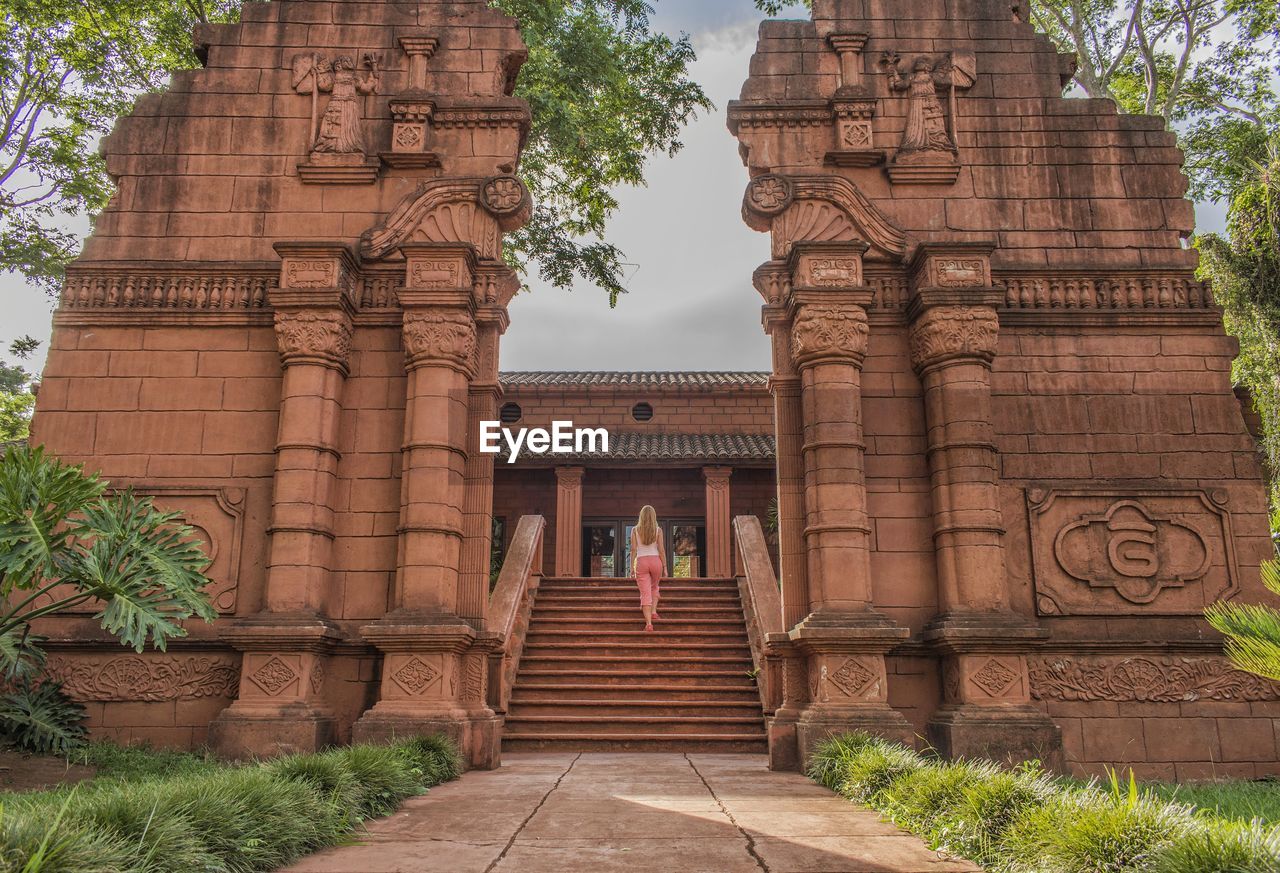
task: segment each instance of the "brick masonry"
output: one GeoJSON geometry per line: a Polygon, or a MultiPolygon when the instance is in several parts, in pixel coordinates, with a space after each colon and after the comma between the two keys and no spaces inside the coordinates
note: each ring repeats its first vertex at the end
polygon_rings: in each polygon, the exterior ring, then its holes
{"type": "Polygon", "coordinates": [[[1279,773],[1280,690],[1228,670],[1199,612],[1214,599],[1262,600],[1257,565],[1270,554],[1258,455],[1228,375],[1235,349],[1182,241],[1192,227],[1178,150],[1157,119],[1118,115],[1108,102],[1061,98],[1070,63],[997,0],[921,0],[908,18],[886,0],[817,0],[813,22],[765,22],[742,98],[728,109],[751,179],[743,215],[772,239],[772,259],[754,274],[776,356],[771,380],[498,379],[497,348],[514,279],[500,261],[502,233],[522,222],[528,203],[513,179],[529,115],[509,94],[524,51],[513,23],[481,2],[282,2],[246,4],[241,23],[199,29],[205,68],[176,75],[169,92],[143,98],[103,145],[119,190],[66,279],[33,427],[33,440],[185,513],[210,545],[219,619],[160,653],[131,654],[105,639],[86,613],[44,622],[56,670],[88,705],[94,731],[122,739],[268,753],[424,724],[454,730],[476,766],[493,765],[497,728],[474,694],[474,629],[485,624],[489,507],[512,528],[522,514],[546,515],[544,571],[555,570],[557,477],[553,462],[484,465],[466,430],[515,401],[528,427],[563,419],[624,432],[775,435],[779,470],[757,459],[582,463],[581,516],[630,517],[646,501],[667,517],[707,514],[705,467],[730,467],[730,514],[763,516],[776,494],[785,515],[774,554],[790,638],[773,642],[789,677],[770,740],[797,753],[822,732],[854,726],[933,741],[954,752],[1057,759],[1081,773],[1124,762],[1153,777],[1279,773]],[[321,133],[351,148],[350,104],[359,108],[361,151],[320,149],[321,133]],[[649,422],[631,416],[640,401],[653,405],[649,422]],[[883,54],[898,53],[896,85],[883,54]]]}

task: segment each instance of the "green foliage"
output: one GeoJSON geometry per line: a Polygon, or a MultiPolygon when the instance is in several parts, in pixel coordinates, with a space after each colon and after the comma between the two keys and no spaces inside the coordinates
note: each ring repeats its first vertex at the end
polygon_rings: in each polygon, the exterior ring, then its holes
{"type": "Polygon", "coordinates": [[[607,221],[618,205],[610,189],[618,185],[643,185],[647,159],[654,154],[674,155],[681,147],[680,130],[697,111],[712,108],[701,87],[688,77],[688,65],[696,58],[687,35],[676,39],[650,30],[651,6],[643,0],[494,0],[493,5],[518,19],[530,56],[517,81],[516,94],[529,102],[534,123],[519,171],[534,195],[535,211],[529,225],[509,237],[507,246],[516,264],[533,260],[543,279],[559,287],[569,287],[578,276],[608,292],[612,304],[622,292],[623,252],[604,240],[607,221]]]}
{"type": "Polygon", "coordinates": [[[149,499],[131,493],[106,494],[106,482],[47,456],[41,450],[11,445],[0,460],[0,646],[0,675],[15,686],[0,695],[0,731],[23,749],[64,752],[83,741],[83,710],[66,698],[57,683],[32,681],[44,663],[43,638],[30,630],[32,621],[94,600],[102,605],[96,616],[102,627],[139,652],[148,644],[163,650],[168,639],[187,635],[181,621],[196,616],[211,622],[216,615],[203,590],[208,581],[203,572],[208,562],[190,527],[181,524],[178,514],[159,512],[149,499]]]}
{"type": "Polygon", "coordinates": [[[94,600],[102,605],[96,616],[102,627],[139,652],[148,644],[163,650],[168,639],[187,635],[181,621],[196,616],[212,622],[216,615],[202,589],[210,581],[202,574],[209,562],[191,528],[182,524],[178,514],[158,511],[150,499],[127,491],[109,495],[102,479],[45,455],[41,448],[9,447],[0,461],[0,595],[6,602],[0,613],[0,667],[8,677],[30,675],[42,660],[38,637],[30,633],[30,621],[94,600]]]}
{"type": "MultiPolygon", "coordinates": [[[[458,750],[445,738],[433,737],[402,741],[390,746],[358,746],[242,767],[216,766],[204,761],[198,770],[134,779],[98,779],[71,790],[10,796],[0,814],[0,869],[21,870],[34,858],[41,857],[31,871],[139,873],[244,873],[273,870],[320,848],[342,841],[366,816],[392,811],[402,800],[450,778],[459,764],[458,750]]],[[[118,759],[140,764],[138,753],[124,751],[118,759]]],[[[115,754],[97,746],[94,752],[109,761],[115,754]]],[[[143,773],[158,769],[141,765],[143,773]]]]}
{"type": "Polygon", "coordinates": [[[25,679],[0,696],[0,736],[20,749],[34,753],[65,754],[81,745],[87,732],[84,726],[85,710],[83,706],[67,697],[57,682],[45,681],[36,685],[25,679]]]}
{"type": "MultiPolygon", "coordinates": [[[[33,376],[20,365],[0,362],[0,444],[26,439],[29,432],[29,424],[35,401],[32,385],[33,376]]],[[[23,336],[10,343],[9,353],[20,360],[26,360],[38,349],[40,342],[29,336],[23,336]]]]}
{"type": "MultiPolygon", "coordinates": [[[[1232,664],[1241,670],[1275,680],[1280,681],[1280,611],[1266,605],[1219,602],[1210,606],[1205,614],[1210,624],[1227,638],[1225,651],[1232,664]]],[[[1280,560],[1263,563],[1261,570],[1263,584],[1274,593],[1280,596],[1280,560]]]]}
{"type": "MultiPolygon", "coordinates": [[[[1010,770],[986,761],[937,761],[921,758],[908,748],[862,734],[850,734],[821,743],[808,763],[811,777],[880,811],[942,852],[967,858],[999,873],[1209,873],[1216,870],[1249,872],[1280,869],[1280,830],[1262,822],[1222,819],[1207,808],[1197,813],[1188,805],[1166,800],[1173,787],[1142,788],[1130,772],[1125,779],[1112,772],[1107,789],[1050,778],[1032,763],[1010,770]]],[[[1257,786],[1233,785],[1229,787],[1184,786],[1175,790],[1205,799],[1229,797],[1234,790],[1249,795],[1257,786]]]]}

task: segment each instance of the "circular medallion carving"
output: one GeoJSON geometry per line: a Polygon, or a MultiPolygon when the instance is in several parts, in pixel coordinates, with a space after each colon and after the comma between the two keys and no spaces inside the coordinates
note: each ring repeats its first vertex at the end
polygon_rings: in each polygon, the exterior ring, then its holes
{"type": "Polygon", "coordinates": [[[481,202],[485,209],[497,216],[506,216],[518,213],[525,205],[529,195],[523,183],[515,175],[501,175],[486,180],[481,190],[481,202]]]}
{"type": "Polygon", "coordinates": [[[794,196],[792,181],[784,176],[776,174],[765,174],[757,177],[751,181],[747,193],[747,205],[753,210],[763,215],[772,216],[780,214],[790,206],[794,196]]]}

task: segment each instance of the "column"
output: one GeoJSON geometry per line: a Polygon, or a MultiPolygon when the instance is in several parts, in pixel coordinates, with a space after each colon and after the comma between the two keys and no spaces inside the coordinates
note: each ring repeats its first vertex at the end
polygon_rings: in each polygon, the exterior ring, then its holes
{"type": "Polygon", "coordinates": [[[380,699],[355,725],[354,738],[363,742],[416,733],[445,732],[457,741],[471,767],[488,768],[498,765],[498,720],[483,702],[489,638],[462,615],[461,588],[470,386],[477,373],[478,334],[473,286],[476,265],[474,248],[467,244],[415,243],[400,247],[406,262],[405,284],[397,291],[403,315],[402,337],[407,375],[399,555],[390,613],[381,621],[361,628],[363,637],[383,652],[380,699]]]}
{"type": "Polygon", "coordinates": [[[581,565],[582,535],[582,483],[585,470],[580,467],[558,467],[555,471],[557,483],[556,514],[555,522],[556,534],[555,570],[557,577],[579,577],[585,572],[581,565]]]}
{"type": "Polygon", "coordinates": [[[929,721],[930,743],[949,756],[983,756],[1012,761],[1034,758],[1061,763],[1061,736],[1056,726],[1030,701],[1026,652],[1047,636],[1034,622],[1012,611],[1004,552],[998,455],[991,415],[990,367],[997,352],[999,320],[996,308],[1004,293],[991,285],[990,270],[991,245],[977,244],[924,244],[912,262],[911,359],[923,385],[931,479],[940,614],[925,629],[924,638],[941,656],[945,703],[929,721]]]}
{"type": "Polygon", "coordinates": [[[335,490],[342,397],[351,347],[355,259],[343,243],[276,243],[282,262],[280,287],[269,295],[283,369],[264,611],[223,629],[221,636],[243,653],[239,698],[211,724],[210,742],[219,753],[229,757],[315,751],[334,741],[335,720],[322,694],[328,656],[340,635],[329,619],[335,490]]]}
{"type": "Polygon", "coordinates": [[[712,466],[702,468],[705,485],[707,564],[703,575],[708,578],[726,578],[733,575],[733,559],[731,541],[730,485],[732,468],[712,466]]]}
{"type": "Polygon", "coordinates": [[[888,706],[885,653],[910,633],[873,609],[870,565],[871,531],[867,510],[862,419],[861,373],[869,338],[867,311],[873,291],[863,283],[862,262],[865,243],[796,243],[789,259],[792,289],[786,304],[791,323],[791,352],[800,377],[806,514],[804,531],[810,613],[789,632],[797,651],[806,657],[810,698],[796,725],[800,759],[806,758],[814,743],[828,735],[851,730],[866,730],[910,742],[913,733],[905,718],[888,706]]]}
{"type": "Polygon", "coordinates": [[[498,411],[502,390],[499,382],[498,359],[499,340],[509,322],[505,308],[495,305],[481,305],[476,311],[478,375],[468,389],[467,453],[465,471],[465,497],[463,511],[463,541],[462,568],[458,598],[460,615],[478,629],[484,628],[488,610],[491,555],[492,549],[493,488],[495,455],[479,452],[481,421],[498,421],[498,411]]]}

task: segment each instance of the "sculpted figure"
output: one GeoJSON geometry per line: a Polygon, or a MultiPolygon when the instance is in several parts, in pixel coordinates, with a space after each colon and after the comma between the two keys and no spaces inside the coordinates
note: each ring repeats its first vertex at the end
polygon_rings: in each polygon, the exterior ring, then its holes
{"type": "Polygon", "coordinates": [[[294,58],[293,86],[301,93],[310,93],[312,97],[313,152],[336,154],[364,154],[364,147],[359,96],[375,93],[381,76],[372,54],[364,54],[360,62],[361,72],[357,71],[356,63],[350,55],[339,56],[330,61],[321,55],[300,55],[294,58]],[[317,119],[317,95],[320,91],[331,95],[323,114],[317,119]]]}
{"type": "Polygon", "coordinates": [[[957,150],[947,126],[946,114],[938,97],[938,87],[952,87],[950,64],[944,59],[935,65],[926,57],[918,58],[909,77],[903,77],[899,69],[900,57],[895,53],[886,52],[881,62],[886,69],[890,90],[908,93],[909,103],[907,119],[900,152],[944,151],[954,154],[957,150]]]}

